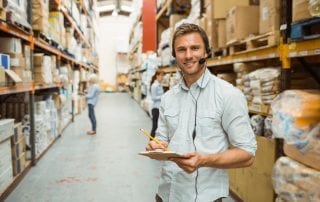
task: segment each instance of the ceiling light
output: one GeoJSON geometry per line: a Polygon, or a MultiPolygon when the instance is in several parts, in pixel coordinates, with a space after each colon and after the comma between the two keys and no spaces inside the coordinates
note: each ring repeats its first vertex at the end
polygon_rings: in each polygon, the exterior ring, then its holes
{"type": "Polygon", "coordinates": [[[114,9],[112,13],[113,18],[114,17],[118,16],[118,10],[116,9],[114,9]]]}
{"type": "Polygon", "coordinates": [[[125,5],[121,5],[121,10],[123,10],[127,12],[132,12],[133,11],[132,7],[125,5]]]}
{"type": "Polygon", "coordinates": [[[97,8],[99,12],[109,11],[114,10],[116,6],[113,4],[109,5],[99,6],[97,8]]]}

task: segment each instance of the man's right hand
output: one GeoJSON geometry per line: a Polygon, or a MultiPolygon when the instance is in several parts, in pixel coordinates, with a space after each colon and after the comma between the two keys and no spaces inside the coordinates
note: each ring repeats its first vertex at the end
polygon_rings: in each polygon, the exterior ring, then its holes
{"type": "Polygon", "coordinates": [[[152,140],[147,144],[146,149],[147,151],[158,150],[166,150],[164,149],[168,147],[168,143],[164,141],[158,141],[162,144],[160,144],[152,140]]]}

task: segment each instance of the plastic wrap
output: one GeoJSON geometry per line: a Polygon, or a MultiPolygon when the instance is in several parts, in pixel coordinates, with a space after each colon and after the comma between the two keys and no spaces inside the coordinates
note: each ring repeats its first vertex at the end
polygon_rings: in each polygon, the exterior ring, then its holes
{"type": "Polygon", "coordinates": [[[305,147],[308,141],[310,135],[310,131],[320,123],[320,90],[287,90],[280,94],[273,102],[271,106],[272,108],[272,113],[273,117],[272,122],[272,129],[274,137],[281,138],[285,140],[287,144],[294,144],[298,148],[305,147]]]}
{"type": "Polygon", "coordinates": [[[273,133],[272,132],[272,118],[270,117],[266,117],[264,120],[264,131],[263,135],[266,137],[267,137],[271,138],[273,133]]]}
{"type": "Polygon", "coordinates": [[[33,0],[32,3],[32,28],[46,35],[46,36],[48,35],[49,23],[48,18],[49,20],[49,6],[48,1],[37,0],[33,0]]]}
{"type": "Polygon", "coordinates": [[[276,162],[273,168],[272,179],[273,185],[275,192],[279,195],[277,196],[285,201],[296,202],[303,202],[320,201],[320,172],[313,169],[307,167],[287,157],[280,157],[276,162]]]}
{"type": "Polygon", "coordinates": [[[311,15],[315,17],[320,17],[320,0],[309,0],[309,5],[308,9],[309,9],[311,15]]]}
{"type": "Polygon", "coordinates": [[[264,117],[260,115],[253,115],[250,120],[250,121],[254,134],[258,136],[262,136],[263,134],[264,128],[263,130],[264,126],[264,117]]]}
{"type": "Polygon", "coordinates": [[[277,68],[271,67],[269,68],[264,68],[256,70],[248,74],[249,80],[250,80],[249,85],[252,90],[253,100],[254,103],[261,104],[265,104],[270,105],[273,100],[277,95],[279,91],[279,84],[280,68],[277,68]]]}
{"type": "Polygon", "coordinates": [[[18,23],[30,29],[31,29],[31,25],[28,23],[27,19],[27,0],[16,1],[12,0],[8,0],[7,2],[8,4],[6,8],[7,14],[7,20],[13,23],[18,23]]]}

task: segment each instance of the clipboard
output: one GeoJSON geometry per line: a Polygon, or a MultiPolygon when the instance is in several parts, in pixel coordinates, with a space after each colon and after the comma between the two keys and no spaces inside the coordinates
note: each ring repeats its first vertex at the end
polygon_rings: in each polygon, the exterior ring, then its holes
{"type": "Polygon", "coordinates": [[[141,151],[143,152],[139,152],[139,156],[140,155],[146,156],[152,159],[164,161],[167,160],[169,160],[169,158],[184,158],[186,157],[181,154],[171,151],[141,151]]]}

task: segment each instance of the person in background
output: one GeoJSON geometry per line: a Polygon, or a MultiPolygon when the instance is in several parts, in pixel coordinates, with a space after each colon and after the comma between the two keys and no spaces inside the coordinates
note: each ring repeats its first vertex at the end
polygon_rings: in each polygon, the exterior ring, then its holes
{"type": "Polygon", "coordinates": [[[150,85],[151,98],[153,102],[152,107],[152,125],[151,136],[154,137],[157,128],[159,115],[159,109],[161,98],[164,92],[161,82],[163,80],[164,72],[160,70],[157,70],[153,76],[151,80],[150,85]]]}
{"type": "Polygon", "coordinates": [[[89,84],[87,92],[85,96],[86,96],[86,100],[88,105],[88,113],[92,128],[92,130],[87,132],[88,135],[95,135],[96,133],[97,122],[96,120],[95,111],[94,109],[97,103],[99,94],[100,94],[98,83],[98,78],[96,74],[91,74],[89,77],[89,84]]]}
{"type": "Polygon", "coordinates": [[[227,169],[252,166],[257,146],[255,137],[250,124],[246,99],[240,90],[225,81],[218,78],[210,73],[206,66],[206,59],[210,57],[211,53],[207,35],[202,28],[194,24],[185,23],[176,28],[172,42],[172,54],[176,59],[177,65],[181,72],[182,77],[181,81],[162,96],[159,112],[160,112],[156,137],[161,143],[152,140],[146,145],[146,150],[164,149],[168,147],[169,151],[173,151],[183,154],[183,158],[172,158],[168,161],[163,161],[160,178],[160,183],[156,197],[156,202],[209,202],[220,201],[229,195],[229,189],[227,169]]]}

